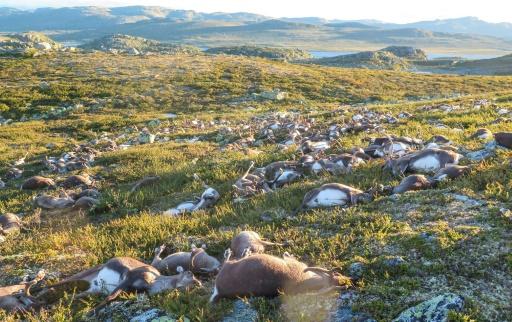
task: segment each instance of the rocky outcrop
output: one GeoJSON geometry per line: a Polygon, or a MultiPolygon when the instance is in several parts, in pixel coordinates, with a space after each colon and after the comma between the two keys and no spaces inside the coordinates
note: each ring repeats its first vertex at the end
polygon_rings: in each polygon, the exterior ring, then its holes
{"type": "Polygon", "coordinates": [[[206,53],[211,54],[221,54],[242,56],[267,58],[269,59],[290,61],[294,60],[298,60],[311,59],[312,55],[308,52],[303,50],[298,49],[276,48],[268,47],[246,46],[233,46],[231,47],[225,47],[211,48],[206,51],[206,53]]]}
{"type": "Polygon", "coordinates": [[[379,50],[391,53],[398,57],[410,60],[415,60],[426,61],[427,59],[427,54],[422,50],[417,48],[406,46],[390,46],[379,50]]]}
{"type": "Polygon", "coordinates": [[[61,44],[54,41],[42,33],[28,32],[27,33],[15,34],[4,36],[0,36],[0,56],[36,56],[45,53],[63,50],[64,48],[61,44]]]}
{"type": "Polygon", "coordinates": [[[366,51],[358,53],[318,59],[311,61],[312,63],[329,66],[353,68],[379,69],[384,70],[390,69],[391,70],[406,70],[409,68],[409,64],[407,60],[399,57],[392,53],[387,51],[366,51]]]}
{"type": "Polygon", "coordinates": [[[108,52],[116,54],[141,55],[142,54],[166,54],[170,55],[187,54],[197,54],[201,52],[199,48],[193,46],[169,44],[143,38],[119,34],[105,36],[83,45],[80,47],[86,50],[92,50],[108,52]]]}
{"type": "Polygon", "coordinates": [[[448,320],[448,314],[449,310],[460,311],[464,308],[464,298],[458,295],[451,293],[445,293],[447,294],[440,295],[429,300],[423,302],[402,312],[393,322],[418,322],[422,321],[437,322],[444,322],[448,320]]]}

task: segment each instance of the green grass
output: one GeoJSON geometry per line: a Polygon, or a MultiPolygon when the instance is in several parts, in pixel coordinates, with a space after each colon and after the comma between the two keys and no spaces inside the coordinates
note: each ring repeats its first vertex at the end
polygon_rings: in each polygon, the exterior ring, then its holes
{"type": "MultiPolygon", "coordinates": [[[[256,196],[243,203],[233,203],[232,186],[253,159],[259,167],[274,161],[297,158],[299,153],[278,150],[272,143],[256,148],[264,152],[255,157],[238,150],[222,150],[217,140],[219,127],[190,128],[189,120],[229,120],[233,126],[269,112],[294,110],[317,119],[315,127],[324,129],[352,115],[333,112],[343,103],[366,103],[369,109],[394,114],[408,110],[414,117],[386,127],[386,133],[427,139],[436,134],[446,135],[458,145],[477,150],[483,143],[468,138],[473,131],[484,126],[493,131],[510,131],[510,122],[487,125],[498,117],[494,106],[471,110],[473,98],[494,98],[500,107],[511,108],[512,78],[436,76],[294,65],[266,60],[235,57],[128,57],[93,54],[25,59],[0,59],[0,104],[6,104],[1,116],[16,118],[35,113],[45,106],[80,103],[86,107],[49,121],[31,121],[0,127],[0,175],[4,174],[10,163],[28,152],[25,178],[41,170],[40,160],[45,155],[55,156],[71,149],[74,144],[97,138],[104,132],[119,135],[129,126],[143,127],[156,117],[163,120],[161,127],[171,127],[170,142],[139,146],[122,151],[103,153],[87,172],[102,177],[98,184],[103,194],[101,205],[92,213],[41,214],[40,223],[35,217],[31,199],[36,194],[18,190],[19,180],[0,192],[0,212],[26,213],[24,219],[30,229],[0,245],[0,284],[4,286],[27,272],[42,268],[61,276],[67,276],[116,256],[130,256],[150,262],[155,247],[165,243],[173,251],[186,250],[191,243],[208,245],[208,252],[220,259],[234,234],[243,229],[255,230],[269,240],[288,243],[286,247],[273,247],[268,251],[276,256],[288,251],[307,263],[339,269],[346,274],[351,263],[358,261],[366,265],[365,275],[355,289],[354,309],[369,313],[380,321],[389,321],[403,310],[441,292],[449,291],[464,295],[469,302],[464,312],[449,316],[454,320],[511,320],[510,222],[499,214],[498,208],[511,208],[512,178],[509,162],[512,152],[503,150],[491,159],[476,165],[469,175],[432,190],[407,194],[397,199],[382,197],[371,203],[347,209],[314,210],[290,217],[307,191],[326,182],[341,182],[364,190],[379,184],[396,184],[399,180],[381,169],[382,161],[371,162],[344,176],[309,176],[272,194],[256,196]],[[193,179],[194,172],[221,193],[221,200],[213,209],[175,218],[162,217],[159,213],[202,192],[202,185],[193,179]],[[275,88],[289,92],[290,98],[281,102],[238,101],[249,94],[275,88]],[[147,175],[159,175],[163,180],[134,194],[128,193],[132,183],[147,175]],[[423,111],[421,106],[442,103],[462,105],[461,110],[450,113],[423,111]],[[463,194],[484,202],[480,208],[470,208],[454,198],[452,194],[463,194]],[[408,263],[397,268],[386,267],[382,262],[391,256],[402,256],[408,263]],[[206,138],[201,143],[177,143],[173,139],[197,136],[206,138]],[[428,123],[434,120],[461,131],[439,128],[428,123]],[[178,113],[178,119],[166,120],[160,115],[165,112],[178,113]],[[41,91],[38,84],[44,80],[51,84],[51,91],[41,91]],[[260,219],[263,213],[270,214],[271,222],[260,219]],[[101,105],[101,109],[87,110],[93,105],[101,105]],[[46,143],[54,143],[56,148],[48,149],[46,143]]],[[[207,282],[205,288],[186,292],[171,292],[150,298],[150,303],[174,316],[199,321],[217,321],[229,311],[233,301],[225,300],[214,306],[207,303],[212,283],[207,282]]],[[[335,298],[306,298],[255,299],[252,303],[262,321],[320,320],[333,305],[335,298]]],[[[82,319],[84,313],[100,299],[92,298],[84,302],[69,300],[30,319],[64,321],[82,319]]],[[[379,135],[360,133],[343,136],[333,145],[332,152],[366,144],[362,139],[379,135]]]]}

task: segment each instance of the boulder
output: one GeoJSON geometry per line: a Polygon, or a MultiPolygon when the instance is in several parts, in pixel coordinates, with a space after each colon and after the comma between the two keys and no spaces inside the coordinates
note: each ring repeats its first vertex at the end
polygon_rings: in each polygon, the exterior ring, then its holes
{"type": "Polygon", "coordinates": [[[464,308],[464,298],[459,295],[451,293],[447,293],[435,297],[429,300],[423,302],[402,312],[393,322],[418,322],[422,321],[437,322],[444,322],[448,320],[448,314],[449,310],[460,311],[464,308]]]}

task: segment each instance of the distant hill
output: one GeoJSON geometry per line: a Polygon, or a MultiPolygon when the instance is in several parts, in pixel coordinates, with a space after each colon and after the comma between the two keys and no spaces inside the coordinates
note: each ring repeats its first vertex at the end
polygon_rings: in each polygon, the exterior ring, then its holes
{"type": "Polygon", "coordinates": [[[109,35],[93,41],[81,46],[81,48],[88,50],[95,50],[116,53],[122,53],[135,55],[151,53],[168,54],[197,54],[201,52],[199,48],[189,46],[166,44],[160,43],[160,42],[143,38],[126,35],[117,34],[115,35],[109,35]]]}
{"type": "Polygon", "coordinates": [[[491,52],[504,54],[512,50],[512,24],[492,24],[473,18],[464,18],[406,24],[388,24],[370,20],[351,21],[331,20],[314,17],[292,18],[274,18],[245,12],[233,13],[203,13],[190,10],[175,10],[163,7],[147,6],[130,6],[113,8],[96,7],[42,8],[31,11],[8,8],[0,8],[0,32],[51,31],[53,38],[59,41],[85,42],[112,34],[122,34],[153,39],[163,42],[193,45],[206,48],[245,45],[295,48],[320,51],[361,51],[374,50],[391,45],[419,47],[433,52],[446,52],[450,54],[491,52]]]}
{"type": "Polygon", "coordinates": [[[416,70],[424,72],[453,74],[474,75],[512,75],[512,55],[506,55],[504,56],[490,59],[470,60],[463,60],[456,58],[448,58],[422,62],[416,62],[414,68],[416,70]]]}
{"type": "Polygon", "coordinates": [[[267,20],[270,18],[259,15],[248,13],[214,13],[210,14],[197,12],[189,10],[173,10],[168,8],[151,6],[138,6],[118,7],[110,8],[89,6],[85,7],[45,8],[40,8],[33,11],[28,11],[11,8],[0,8],[0,31],[21,32],[19,31],[35,30],[39,31],[48,30],[69,30],[96,29],[154,19],[167,19],[177,21],[224,20],[225,21],[248,21],[253,22],[267,20]]]}
{"type": "Polygon", "coordinates": [[[251,57],[257,57],[273,59],[278,60],[284,60],[288,61],[293,60],[298,60],[309,59],[313,56],[308,52],[303,50],[297,49],[275,48],[267,47],[245,46],[234,46],[232,47],[220,47],[208,49],[205,53],[212,54],[218,54],[235,55],[251,57]]]}
{"type": "Polygon", "coordinates": [[[507,39],[512,39],[512,23],[492,23],[484,21],[474,17],[465,17],[461,18],[417,22],[406,24],[396,24],[374,23],[375,26],[391,29],[402,28],[418,28],[437,32],[452,33],[459,33],[481,35],[496,37],[507,39]]]}

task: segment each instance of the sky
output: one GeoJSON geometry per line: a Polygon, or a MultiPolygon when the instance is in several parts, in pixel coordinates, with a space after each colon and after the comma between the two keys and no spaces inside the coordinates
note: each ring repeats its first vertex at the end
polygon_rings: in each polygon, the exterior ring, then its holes
{"type": "Polygon", "coordinates": [[[273,17],[321,17],[331,19],[353,20],[366,19],[374,19],[387,22],[404,23],[423,20],[430,20],[473,16],[489,22],[512,22],[512,0],[430,0],[426,1],[410,0],[259,0],[100,0],[0,0],[0,7],[4,6],[28,9],[39,7],[56,7],[87,6],[91,5],[111,7],[133,5],[150,5],[161,6],[176,9],[185,9],[206,12],[248,12],[261,14],[273,17]]]}

